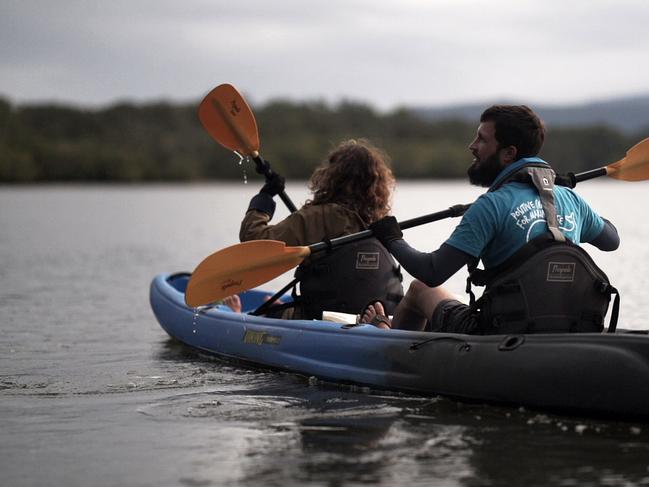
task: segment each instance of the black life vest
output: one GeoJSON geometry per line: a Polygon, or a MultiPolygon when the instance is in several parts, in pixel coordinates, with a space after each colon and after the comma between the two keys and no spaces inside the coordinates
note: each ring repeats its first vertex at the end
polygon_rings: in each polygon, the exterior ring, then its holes
{"type": "Polygon", "coordinates": [[[402,276],[399,267],[392,257],[376,238],[369,238],[341,246],[315,255],[306,263],[301,264],[294,275],[299,282],[299,295],[294,287],[293,293],[296,304],[296,312],[301,318],[312,319],[321,319],[323,310],[328,310],[356,314],[372,300],[382,300],[388,314],[393,314],[395,307],[403,297],[402,276]]]}
{"type": "Polygon", "coordinates": [[[605,274],[594,262],[584,249],[566,239],[558,227],[553,192],[555,173],[548,165],[529,164],[494,186],[491,191],[510,181],[523,181],[533,184],[537,189],[547,221],[548,232],[530,241],[500,265],[488,270],[476,269],[475,265],[469,268],[470,275],[467,281],[467,291],[470,295],[470,305],[478,315],[480,332],[486,334],[580,332],[602,332],[611,295],[616,294],[608,331],[615,332],[619,310],[620,296],[605,274]],[[471,289],[471,284],[486,286],[483,296],[476,301],[471,289]]]}
{"type": "Polygon", "coordinates": [[[489,270],[474,269],[469,276],[470,283],[486,287],[484,294],[470,305],[478,312],[479,331],[484,334],[587,332],[602,332],[611,294],[617,294],[608,331],[615,331],[619,309],[619,296],[606,275],[583,249],[567,240],[563,242],[555,240],[550,232],[530,241],[502,264],[489,270]]]}

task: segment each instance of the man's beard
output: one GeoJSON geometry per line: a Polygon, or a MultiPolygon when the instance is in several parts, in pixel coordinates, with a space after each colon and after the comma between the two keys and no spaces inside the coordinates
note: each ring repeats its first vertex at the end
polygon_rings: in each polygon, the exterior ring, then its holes
{"type": "Polygon", "coordinates": [[[498,153],[496,152],[483,161],[474,161],[470,166],[467,171],[470,183],[477,186],[488,187],[494,182],[496,178],[503,168],[498,156],[498,153]]]}

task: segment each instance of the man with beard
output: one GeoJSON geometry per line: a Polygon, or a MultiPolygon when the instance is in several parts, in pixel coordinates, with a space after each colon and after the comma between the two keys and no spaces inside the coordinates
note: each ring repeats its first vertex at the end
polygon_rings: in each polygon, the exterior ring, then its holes
{"type": "MultiPolygon", "coordinates": [[[[374,302],[363,309],[360,321],[384,328],[391,328],[477,334],[499,332],[491,326],[492,316],[486,321],[480,317],[481,310],[472,301],[471,306],[459,302],[454,295],[440,285],[466,264],[471,271],[481,259],[486,271],[500,268],[529,242],[550,238],[563,243],[567,240],[575,244],[587,242],[604,251],[616,250],[620,242],[614,225],[601,217],[578,195],[570,189],[554,185],[554,173],[549,165],[537,156],[544,141],[545,129],[539,117],[527,106],[496,105],[485,110],[481,116],[476,137],[468,148],[475,158],[467,171],[471,184],[490,188],[473,203],[449,238],[434,252],[419,252],[405,243],[395,217],[386,217],[371,225],[375,235],[409,273],[416,278],[395,310],[392,322],[387,319],[381,302],[374,302]]],[[[595,296],[600,315],[608,308],[609,293],[604,304],[595,296]]],[[[595,328],[601,330],[603,316],[597,316],[595,328]]],[[[534,297],[544,295],[543,289],[534,289],[534,297]]],[[[514,300],[525,301],[528,295],[519,294],[514,300]]],[[[577,331],[590,331],[588,325],[583,329],[576,323],[577,331]]]]}

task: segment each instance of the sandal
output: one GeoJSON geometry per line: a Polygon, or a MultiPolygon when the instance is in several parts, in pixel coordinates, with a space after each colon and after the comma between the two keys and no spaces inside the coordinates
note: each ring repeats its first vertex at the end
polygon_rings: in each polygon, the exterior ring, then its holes
{"type": "Polygon", "coordinates": [[[369,309],[372,305],[374,316],[367,323],[372,325],[378,328],[385,329],[391,329],[391,322],[388,317],[383,314],[379,312],[378,307],[375,305],[380,305],[381,310],[384,312],[385,308],[384,303],[379,300],[373,300],[367,304],[361,312],[359,322],[364,323],[362,320],[364,315],[369,314],[369,309]]]}

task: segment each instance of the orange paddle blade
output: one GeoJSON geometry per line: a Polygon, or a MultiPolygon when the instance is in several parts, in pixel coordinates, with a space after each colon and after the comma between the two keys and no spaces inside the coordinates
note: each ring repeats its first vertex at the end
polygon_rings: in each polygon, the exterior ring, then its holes
{"type": "Polygon", "coordinates": [[[198,112],[199,118],[206,131],[218,142],[225,147],[246,156],[255,156],[260,146],[257,125],[252,111],[240,93],[231,84],[222,84],[210,91],[200,104],[198,112]]]}
{"type": "Polygon", "coordinates": [[[628,150],[624,158],[606,167],[607,176],[620,180],[631,181],[640,181],[649,179],[649,138],[646,138],[628,150]]]}
{"type": "Polygon", "coordinates": [[[247,290],[269,281],[301,263],[311,252],[309,247],[287,247],[284,242],[269,240],[253,240],[228,247],[218,251],[205,258],[195,269],[189,281],[186,291],[185,300],[188,306],[194,307],[209,304],[228,296],[247,290]]]}

